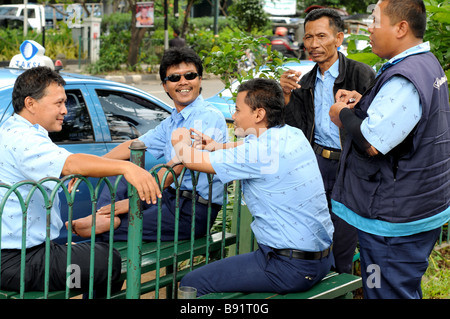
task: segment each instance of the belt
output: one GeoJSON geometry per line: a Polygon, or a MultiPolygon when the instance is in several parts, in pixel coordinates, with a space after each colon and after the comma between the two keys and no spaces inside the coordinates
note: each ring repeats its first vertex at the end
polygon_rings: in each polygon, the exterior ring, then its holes
{"type": "Polygon", "coordinates": [[[330,247],[322,251],[316,252],[311,252],[292,249],[277,249],[273,248],[273,251],[277,254],[283,256],[297,259],[310,260],[319,260],[326,257],[331,253],[332,249],[332,245],[330,245],[330,247]]]}
{"type": "Polygon", "coordinates": [[[341,153],[341,151],[339,150],[327,148],[318,144],[314,143],[313,145],[313,149],[315,153],[327,159],[335,160],[339,160],[341,153]]]}
{"type": "MultiPolygon", "coordinates": [[[[192,199],[190,200],[194,199],[194,196],[192,192],[187,190],[180,190],[180,196],[185,198],[192,199]]],[[[201,204],[208,205],[208,202],[210,202],[197,194],[195,197],[196,197],[196,201],[201,204]]],[[[168,190],[171,194],[176,195],[176,190],[171,187],[166,188],[168,189],[168,190]]]]}

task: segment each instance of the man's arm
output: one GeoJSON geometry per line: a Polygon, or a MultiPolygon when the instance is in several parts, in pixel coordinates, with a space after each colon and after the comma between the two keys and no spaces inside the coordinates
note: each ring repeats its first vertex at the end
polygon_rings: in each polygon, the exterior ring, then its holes
{"type": "MultiPolygon", "coordinates": [[[[243,142],[242,140],[234,142],[220,143],[217,142],[210,137],[197,130],[191,127],[190,131],[196,134],[191,134],[191,138],[195,140],[194,141],[193,147],[197,149],[211,151],[215,151],[221,149],[227,149],[236,147],[242,144],[243,142]]],[[[172,137],[173,141],[174,137],[172,137]]]]}
{"type": "MultiPolygon", "coordinates": [[[[173,183],[174,179],[174,175],[170,172],[166,177],[164,184],[162,188],[164,189],[168,187],[173,183]]],[[[173,167],[172,168],[175,174],[175,176],[179,176],[179,175],[184,167],[184,165],[177,165],[173,167]]],[[[160,182],[161,182],[164,176],[164,175],[168,170],[167,168],[163,167],[158,172],[158,177],[160,182]]],[[[167,163],[164,165],[171,166],[172,166],[178,162],[178,158],[174,158],[167,163]]]]}
{"type": "Polygon", "coordinates": [[[109,152],[107,154],[103,155],[103,157],[111,159],[122,160],[129,160],[130,158],[130,150],[129,148],[131,144],[134,140],[130,140],[122,143],[117,146],[109,152]]]}
{"type": "Polygon", "coordinates": [[[61,174],[63,175],[78,174],[85,176],[96,177],[114,176],[117,175],[123,175],[127,181],[135,187],[141,199],[149,203],[157,203],[157,198],[161,198],[161,192],[153,176],[146,170],[128,161],[118,160],[111,159],[88,154],[72,154],[66,158],[61,174]]]}
{"type": "Polygon", "coordinates": [[[379,153],[377,149],[370,144],[363,135],[361,131],[361,124],[363,120],[357,117],[351,109],[346,103],[342,102],[338,102],[331,106],[329,114],[330,114],[331,121],[339,127],[345,127],[345,128],[351,137],[353,141],[361,150],[365,150],[369,156],[374,156],[379,153]]]}
{"type": "Polygon", "coordinates": [[[291,97],[292,91],[292,90],[297,89],[301,87],[298,83],[300,79],[301,73],[300,71],[288,70],[281,75],[280,80],[280,85],[282,88],[284,96],[286,106],[289,102],[291,97]]]}
{"type": "Polygon", "coordinates": [[[201,151],[191,147],[191,140],[190,131],[185,128],[177,128],[172,134],[172,144],[174,148],[177,157],[187,168],[192,170],[199,171],[207,173],[215,173],[215,172],[209,159],[209,152],[201,151]]]}

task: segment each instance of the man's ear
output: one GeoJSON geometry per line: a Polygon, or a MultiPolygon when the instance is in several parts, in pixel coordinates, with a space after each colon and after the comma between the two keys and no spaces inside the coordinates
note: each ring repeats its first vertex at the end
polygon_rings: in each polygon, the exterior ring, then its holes
{"type": "Polygon", "coordinates": [[[24,109],[26,109],[29,113],[34,114],[35,114],[35,101],[32,97],[28,96],[24,99],[24,109]]]}
{"type": "Polygon", "coordinates": [[[169,98],[173,100],[169,93],[168,92],[168,91],[166,87],[166,83],[164,82],[162,82],[162,85],[165,91],[169,98]]]}
{"type": "Polygon", "coordinates": [[[266,110],[263,108],[258,108],[255,110],[256,114],[256,120],[255,118],[256,123],[260,123],[261,121],[265,120],[266,116],[266,110]]]}
{"type": "Polygon", "coordinates": [[[397,24],[397,38],[399,39],[404,37],[412,30],[410,30],[408,22],[404,20],[403,20],[398,23],[397,24]]]}
{"type": "Polygon", "coordinates": [[[344,38],[344,33],[342,32],[338,32],[336,36],[336,46],[337,48],[341,46],[343,42],[344,38]]]}

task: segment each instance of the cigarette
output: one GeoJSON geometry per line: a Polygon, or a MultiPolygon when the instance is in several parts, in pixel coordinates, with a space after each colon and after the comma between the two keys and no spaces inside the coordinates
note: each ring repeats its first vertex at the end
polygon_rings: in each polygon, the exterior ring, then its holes
{"type": "Polygon", "coordinates": [[[287,74],[287,78],[291,78],[295,76],[295,74],[293,73],[288,75],[287,74]]]}

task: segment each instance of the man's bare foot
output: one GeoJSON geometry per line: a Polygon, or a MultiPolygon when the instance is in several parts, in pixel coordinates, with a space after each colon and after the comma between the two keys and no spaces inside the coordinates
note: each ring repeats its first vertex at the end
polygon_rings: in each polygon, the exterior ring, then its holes
{"type": "MultiPolygon", "coordinates": [[[[83,237],[91,237],[92,219],[92,214],[83,218],[77,219],[72,221],[72,232],[77,235],[83,237]]],[[[96,221],[95,234],[99,234],[110,231],[110,215],[105,215],[96,213],[96,221]]],[[[120,218],[116,216],[114,219],[114,229],[118,228],[121,222],[120,218]]],[[[66,222],[66,228],[68,228],[68,222],[66,222]]]]}

